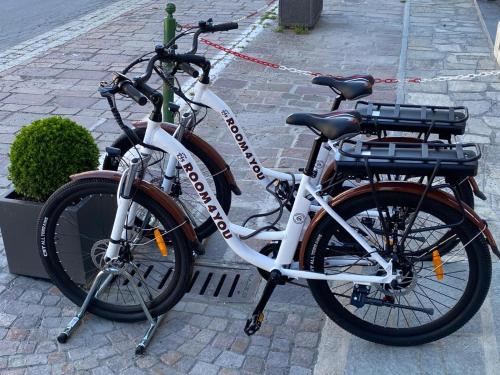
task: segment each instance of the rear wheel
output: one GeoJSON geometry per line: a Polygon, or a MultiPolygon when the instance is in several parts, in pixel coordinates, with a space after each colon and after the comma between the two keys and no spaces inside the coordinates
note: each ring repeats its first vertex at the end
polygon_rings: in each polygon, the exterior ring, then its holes
{"type": "MultiPolygon", "coordinates": [[[[487,247],[477,228],[466,220],[451,229],[431,229],[437,225],[448,225],[460,222],[461,216],[457,211],[438,201],[426,199],[412,229],[423,230],[419,232],[411,232],[401,251],[396,251],[384,238],[384,231],[371,192],[338,205],[334,209],[388,261],[393,259],[393,263],[402,273],[401,279],[391,284],[372,284],[366,287],[356,286],[351,282],[308,280],[309,285],[315,299],[326,314],[341,327],[353,334],[367,340],[383,344],[405,346],[427,343],[449,335],[465,324],[478,310],[487,294],[491,277],[491,258],[487,247]],[[452,230],[453,248],[446,254],[441,254],[437,243],[446,231],[452,230]],[[356,303],[362,293],[371,302],[363,304],[356,303]],[[432,261],[425,260],[425,254],[432,254],[432,261]]],[[[368,262],[353,239],[328,215],[314,229],[306,250],[304,269],[329,274],[345,272],[367,275],[381,275],[382,270],[375,264],[368,262]],[[346,256],[352,258],[350,265],[340,267],[338,260],[346,256]]],[[[406,192],[378,192],[379,205],[391,231],[391,241],[398,243],[408,222],[408,216],[415,212],[420,196],[406,192]]]]}
{"type": "MultiPolygon", "coordinates": [[[[107,275],[101,285],[97,295],[89,307],[89,311],[104,318],[119,321],[137,321],[146,319],[133,288],[132,283],[138,287],[153,316],[163,314],[175,305],[184,294],[189,283],[193,261],[192,252],[188,245],[187,240],[178,222],[142,191],[132,189],[133,200],[138,206],[137,214],[141,219],[130,231],[131,237],[121,245],[120,256],[124,267],[132,277],[131,281],[120,275],[107,275]],[[165,246],[162,252],[161,243],[165,246]]],[[[85,179],[68,183],[53,194],[42,209],[38,225],[40,255],[44,266],[50,278],[66,297],[79,306],[83,303],[97,274],[105,265],[104,258],[117,208],[116,202],[117,182],[101,179],[85,179]]]]}

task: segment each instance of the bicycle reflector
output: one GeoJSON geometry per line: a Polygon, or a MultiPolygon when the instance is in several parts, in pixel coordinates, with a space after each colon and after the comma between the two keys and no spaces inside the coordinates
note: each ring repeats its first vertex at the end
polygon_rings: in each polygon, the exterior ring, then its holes
{"type": "Polygon", "coordinates": [[[432,261],[434,266],[434,270],[436,274],[436,276],[438,280],[442,280],[444,277],[444,271],[443,269],[441,257],[438,250],[437,249],[432,252],[432,261]]]}
{"type": "Polygon", "coordinates": [[[168,255],[168,252],[167,247],[160,230],[157,228],[155,228],[154,231],[155,240],[160,251],[163,257],[168,255]]]}

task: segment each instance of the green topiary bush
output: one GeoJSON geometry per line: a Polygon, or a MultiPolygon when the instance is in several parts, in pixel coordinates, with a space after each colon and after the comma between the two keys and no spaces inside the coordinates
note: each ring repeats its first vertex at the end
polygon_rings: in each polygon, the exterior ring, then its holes
{"type": "Polygon", "coordinates": [[[69,119],[57,116],[38,120],[23,128],[16,137],[11,147],[10,154],[9,179],[13,182],[16,192],[26,198],[38,201],[44,201],[58,188],[69,180],[70,175],[84,171],[96,169],[99,162],[99,151],[89,131],[69,119]]]}

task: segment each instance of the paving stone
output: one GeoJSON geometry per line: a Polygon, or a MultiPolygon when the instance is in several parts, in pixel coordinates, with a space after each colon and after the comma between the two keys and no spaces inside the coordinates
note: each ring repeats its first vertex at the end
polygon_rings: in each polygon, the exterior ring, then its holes
{"type": "Polygon", "coordinates": [[[268,348],[263,346],[250,345],[248,348],[247,353],[245,353],[249,356],[255,356],[261,358],[266,358],[268,353],[268,348]]]}
{"type": "Polygon", "coordinates": [[[271,345],[271,350],[273,350],[283,352],[289,352],[291,343],[289,340],[285,339],[278,338],[274,338],[271,345]]]}
{"type": "Polygon", "coordinates": [[[179,347],[178,350],[180,352],[189,355],[193,357],[196,357],[201,350],[206,346],[206,343],[198,342],[197,342],[190,340],[184,344],[179,347]]]}
{"type": "Polygon", "coordinates": [[[290,360],[290,364],[293,365],[304,366],[308,366],[308,367],[312,365],[314,360],[315,351],[312,349],[303,348],[299,347],[294,347],[292,350],[290,360]]]}
{"type": "Polygon", "coordinates": [[[215,338],[212,343],[212,346],[222,349],[229,349],[234,341],[234,337],[223,333],[219,333],[215,338]]]}
{"type": "Polygon", "coordinates": [[[221,350],[216,348],[212,346],[207,346],[198,354],[197,359],[198,359],[205,362],[213,362],[222,352],[221,350]]]}
{"type": "Polygon", "coordinates": [[[265,368],[276,368],[285,367],[289,366],[289,362],[290,354],[284,352],[270,351],[267,358],[265,366],[267,367],[265,368]]]}
{"type": "Polygon", "coordinates": [[[194,340],[203,343],[208,343],[214,338],[217,333],[217,332],[208,329],[204,329],[198,333],[193,339],[194,340]]]}
{"type": "Polygon", "coordinates": [[[223,351],[220,356],[216,359],[215,364],[226,368],[240,368],[242,365],[245,358],[244,356],[239,354],[228,351],[223,351]]]}
{"type": "Polygon", "coordinates": [[[188,374],[197,375],[216,375],[219,371],[220,367],[209,363],[198,361],[188,374]]]}
{"type": "Polygon", "coordinates": [[[243,370],[245,370],[250,371],[254,373],[261,373],[264,366],[264,360],[258,357],[247,356],[243,365],[243,370]]]}
{"type": "Polygon", "coordinates": [[[13,355],[16,354],[17,348],[18,347],[20,343],[15,341],[6,341],[2,340],[4,341],[0,341],[0,353],[5,356],[9,355],[13,355]]]}
{"type": "Polygon", "coordinates": [[[17,317],[17,316],[12,314],[0,313],[0,327],[3,327],[8,328],[14,321],[17,317]]]}
{"type": "Polygon", "coordinates": [[[305,347],[315,347],[318,341],[319,337],[318,333],[314,332],[299,332],[295,337],[295,344],[296,346],[305,347]]]}
{"type": "Polygon", "coordinates": [[[168,351],[168,352],[161,356],[160,359],[165,363],[170,366],[174,365],[181,357],[182,359],[182,355],[180,352],[174,351],[168,351]]]}
{"type": "Polygon", "coordinates": [[[297,366],[292,366],[291,365],[289,374],[292,375],[311,375],[312,373],[313,372],[309,369],[303,367],[297,366]]]}
{"type": "Polygon", "coordinates": [[[190,357],[185,356],[176,361],[173,367],[182,373],[188,373],[195,363],[195,359],[190,357]]]}

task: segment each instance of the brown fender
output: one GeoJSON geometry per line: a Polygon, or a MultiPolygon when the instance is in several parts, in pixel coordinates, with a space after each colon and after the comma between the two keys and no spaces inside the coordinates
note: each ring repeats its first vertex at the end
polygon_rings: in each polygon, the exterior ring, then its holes
{"type": "MultiPolygon", "coordinates": [[[[242,193],[236,183],[234,176],[231,171],[229,166],[218,152],[208,143],[201,138],[191,132],[187,132],[184,136],[188,141],[192,143],[198,148],[208,155],[221,171],[223,171],[224,176],[232,191],[236,195],[241,195],[242,193]]],[[[173,134],[177,128],[175,125],[168,123],[162,123],[161,127],[170,134],[173,134]]],[[[137,121],[133,123],[133,127],[140,128],[144,128],[148,125],[146,121],[137,121]]]]}
{"type": "MultiPolygon", "coordinates": [[[[165,194],[158,188],[144,180],[135,180],[134,186],[149,196],[172,216],[183,231],[187,238],[191,246],[199,247],[199,243],[197,236],[189,220],[181,209],[172,198],[165,194]]],[[[70,178],[72,181],[91,178],[98,178],[111,180],[119,182],[121,177],[121,173],[114,171],[99,170],[95,171],[89,171],[77,174],[71,175],[70,178]]]]}
{"type": "MultiPolygon", "coordinates": [[[[380,182],[375,184],[376,191],[381,192],[402,191],[420,196],[424,193],[425,185],[409,182],[380,182]],[[404,184],[404,188],[402,188],[401,184],[404,184]]],[[[485,220],[481,219],[474,210],[467,205],[463,204],[465,211],[465,217],[482,232],[495,255],[500,256],[497,246],[485,220]]],[[[303,270],[305,251],[311,235],[318,224],[327,214],[325,210],[322,209],[315,214],[304,235],[301,245],[299,255],[300,266],[303,270]]],[[[371,192],[371,184],[367,184],[354,188],[350,189],[338,195],[331,200],[330,205],[333,209],[338,205],[346,201],[371,192]]],[[[454,197],[440,190],[433,190],[428,192],[428,196],[444,204],[457,211],[460,211],[460,207],[454,197]]]]}

